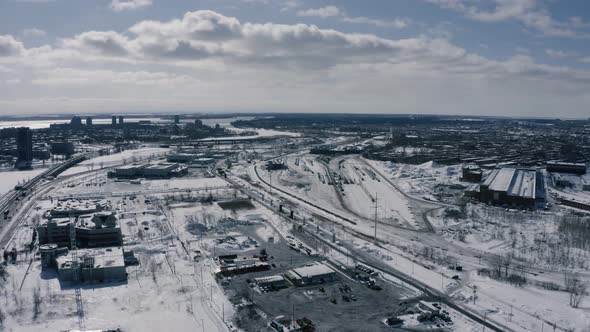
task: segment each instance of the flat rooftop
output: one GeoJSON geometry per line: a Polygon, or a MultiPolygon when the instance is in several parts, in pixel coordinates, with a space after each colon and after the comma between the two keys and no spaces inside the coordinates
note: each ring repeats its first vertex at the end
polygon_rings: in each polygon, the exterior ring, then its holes
{"type": "Polygon", "coordinates": [[[488,177],[484,183],[484,185],[488,186],[489,190],[496,191],[507,192],[513,177],[517,169],[511,168],[503,168],[501,169],[497,169],[492,172],[488,177]]]}
{"type": "Polygon", "coordinates": [[[308,277],[319,276],[334,273],[336,272],[333,269],[326,265],[322,263],[317,263],[319,264],[315,264],[298,268],[297,268],[290,270],[301,277],[308,277]]]}
{"type": "MultiPolygon", "coordinates": [[[[123,251],[122,247],[110,247],[108,248],[78,249],[77,254],[80,264],[84,262],[86,258],[93,258],[94,262],[92,268],[121,267],[125,266],[123,251]]],[[[71,267],[72,260],[71,252],[66,255],[60,256],[57,259],[58,268],[67,268],[71,267]]]]}

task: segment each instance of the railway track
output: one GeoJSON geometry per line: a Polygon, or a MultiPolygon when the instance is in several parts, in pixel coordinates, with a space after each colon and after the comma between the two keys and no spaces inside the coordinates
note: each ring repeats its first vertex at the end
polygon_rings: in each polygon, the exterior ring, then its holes
{"type": "MultiPolygon", "coordinates": [[[[498,323],[486,319],[473,310],[457,304],[445,294],[393,268],[384,264],[378,264],[374,261],[358,257],[360,253],[351,254],[352,250],[347,250],[334,244],[330,241],[308,230],[303,230],[308,234],[345,256],[355,260],[372,268],[381,273],[386,274],[398,279],[419,290],[428,296],[444,304],[485,327],[497,332],[512,331],[512,330],[498,323]]],[[[252,195],[250,191],[237,182],[227,178],[223,178],[228,182],[241,190],[262,205],[275,212],[282,218],[292,223],[292,219],[279,212],[256,195],[252,195]]],[[[367,241],[374,241],[373,237],[351,229],[347,227],[346,231],[352,235],[367,241]]],[[[339,215],[321,207],[316,204],[309,202],[309,205],[339,219],[339,215]]],[[[271,188],[301,201],[306,201],[293,195],[282,191],[280,188],[273,187],[271,188]]],[[[256,171],[259,180],[268,185],[265,181],[264,182],[256,171]]],[[[350,223],[354,221],[342,219],[350,223]]]]}

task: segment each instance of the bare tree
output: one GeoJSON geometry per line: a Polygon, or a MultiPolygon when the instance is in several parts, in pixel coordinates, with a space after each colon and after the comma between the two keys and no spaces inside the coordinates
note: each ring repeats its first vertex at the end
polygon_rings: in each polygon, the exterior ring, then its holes
{"type": "Polygon", "coordinates": [[[3,324],[6,318],[6,316],[4,312],[3,312],[1,308],[0,311],[0,330],[3,326],[3,324]]]}
{"type": "Polygon", "coordinates": [[[156,274],[158,267],[157,263],[153,260],[150,260],[150,263],[149,268],[152,275],[152,280],[153,278],[154,283],[157,283],[157,276],[156,274]]]}
{"type": "Polygon", "coordinates": [[[34,289],[33,294],[33,318],[34,320],[38,318],[38,317],[41,313],[41,298],[40,291],[39,287],[38,287],[34,289]]]}
{"type": "Polygon", "coordinates": [[[564,272],[566,290],[570,295],[569,299],[569,303],[572,308],[578,308],[580,303],[587,294],[587,284],[579,280],[579,276],[575,273],[564,272]]]}

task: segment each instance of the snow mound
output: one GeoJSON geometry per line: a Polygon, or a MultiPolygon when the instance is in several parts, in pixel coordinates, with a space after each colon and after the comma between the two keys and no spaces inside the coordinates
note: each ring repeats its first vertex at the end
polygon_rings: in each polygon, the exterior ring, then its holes
{"type": "Polygon", "coordinates": [[[429,169],[436,168],[440,167],[440,165],[434,161],[428,161],[428,162],[418,165],[418,168],[423,169],[429,169]]]}

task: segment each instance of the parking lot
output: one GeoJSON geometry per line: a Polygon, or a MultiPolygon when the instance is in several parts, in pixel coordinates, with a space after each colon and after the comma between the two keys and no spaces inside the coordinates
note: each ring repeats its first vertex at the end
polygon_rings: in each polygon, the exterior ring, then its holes
{"type": "MultiPolygon", "coordinates": [[[[272,319],[282,316],[286,319],[299,319],[306,318],[312,322],[316,331],[364,331],[391,330],[382,323],[383,319],[396,313],[399,307],[402,290],[380,279],[378,275],[361,267],[348,269],[337,265],[326,263],[337,271],[336,281],[313,285],[298,287],[288,283],[288,287],[276,290],[261,289],[255,285],[254,278],[281,275],[289,270],[325,260],[320,257],[308,255],[306,250],[295,251],[288,243],[299,242],[295,239],[280,240],[270,243],[256,235],[256,228],[262,225],[242,227],[238,230],[245,235],[254,238],[260,243],[260,247],[246,252],[239,252],[243,256],[259,254],[265,248],[269,258],[268,262],[272,267],[270,271],[250,273],[235,276],[222,281],[228,295],[236,303],[244,303],[251,300],[253,304],[243,306],[238,313],[239,327],[249,331],[265,330],[272,331],[267,325],[272,319]]],[[[310,241],[308,247],[315,250],[315,243],[310,241]]],[[[218,254],[233,254],[228,251],[218,251],[218,254]]]]}

